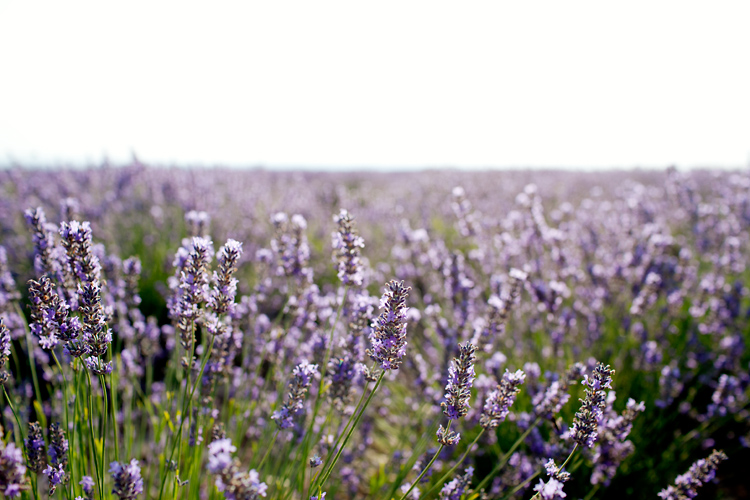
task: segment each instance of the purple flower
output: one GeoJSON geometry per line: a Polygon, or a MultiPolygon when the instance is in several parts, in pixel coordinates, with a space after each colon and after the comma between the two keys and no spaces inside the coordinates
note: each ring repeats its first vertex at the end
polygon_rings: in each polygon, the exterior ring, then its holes
{"type": "Polygon", "coordinates": [[[444,428],[441,423],[436,434],[438,443],[444,446],[454,446],[460,442],[460,434],[450,430],[450,427],[444,428]]]}
{"type": "Polygon", "coordinates": [[[448,382],[445,389],[446,389],[445,399],[441,404],[444,414],[451,420],[456,420],[467,414],[470,408],[469,401],[471,394],[471,389],[475,375],[474,367],[476,346],[467,342],[464,346],[459,344],[459,357],[453,359],[449,368],[448,382]]]}
{"type": "Polygon", "coordinates": [[[271,247],[276,257],[277,262],[276,275],[281,276],[294,277],[307,282],[312,282],[312,270],[309,266],[310,250],[306,235],[307,223],[303,216],[298,214],[293,215],[290,220],[286,213],[280,212],[271,217],[275,230],[275,238],[271,240],[271,247]]]}
{"type": "Polygon", "coordinates": [[[459,500],[463,495],[470,484],[474,472],[474,468],[470,466],[466,468],[464,474],[452,480],[444,485],[439,494],[439,500],[459,500]]]}
{"type": "Polygon", "coordinates": [[[230,455],[236,451],[229,438],[224,438],[212,442],[209,446],[209,461],[208,466],[209,472],[217,476],[215,483],[218,490],[224,492],[225,498],[232,500],[255,500],[260,497],[266,497],[267,484],[260,482],[258,471],[241,472],[239,462],[230,455]]]}
{"type": "Polygon", "coordinates": [[[59,231],[62,238],[62,245],[66,251],[69,268],[75,278],[79,282],[88,282],[99,281],[101,277],[101,267],[99,258],[94,255],[93,250],[92,231],[89,222],[69,221],[71,222],[62,222],[59,231]]]}
{"type": "Polygon", "coordinates": [[[536,485],[534,489],[542,500],[558,500],[566,497],[567,495],[563,490],[563,483],[551,477],[547,482],[541,481],[536,485]]]}
{"type": "Polygon", "coordinates": [[[339,226],[337,232],[332,233],[332,245],[334,250],[333,259],[337,263],[338,271],[338,276],[344,285],[348,285],[361,286],[363,282],[363,266],[360,257],[360,248],[364,248],[364,242],[363,238],[359,236],[354,225],[354,218],[346,209],[341,209],[338,215],[334,216],[334,220],[339,226]]]}
{"type": "Polygon", "coordinates": [[[208,228],[211,218],[207,212],[203,211],[190,210],[185,214],[184,218],[187,225],[189,233],[192,237],[201,236],[206,236],[208,232],[208,228]]]}
{"type": "Polygon", "coordinates": [[[65,437],[65,435],[59,423],[53,423],[50,427],[50,448],[49,453],[51,461],[56,464],[59,463],[67,463],[68,441],[65,437]]]}
{"type": "Polygon", "coordinates": [[[112,340],[112,334],[107,325],[107,319],[102,304],[101,291],[101,284],[96,280],[90,282],[86,282],[79,286],[79,291],[80,299],[79,310],[82,319],[83,339],[87,345],[89,354],[93,356],[100,357],[104,356],[112,340]]]}
{"type": "Polygon", "coordinates": [[[69,315],[69,306],[56,294],[52,281],[46,276],[42,276],[38,282],[33,280],[29,280],[29,297],[31,304],[31,317],[30,330],[38,337],[40,345],[43,349],[51,349],[58,344],[60,340],[67,342],[73,341],[78,338],[81,328],[78,319],[69,315]]]}
{"type": "Polygon", "coordinates": [[[614,391],[610,391],[604,416],[600,421],[598,432],[599,436],[599,447],[594,451],[595,461],[591,477],[591,484],[602,484],[607,487],[611,480],[615,476],[617,469],[624,459],[634,451],[634,445],[626,439],[632,429],[633,422],[637,414],[646,410],[643,402],[637,403],[632,398],[628,400],[625,411],[620,416],[613,410],[611,405],[614,400],[614,391]]]}
{"type": "Polygon", "coordinates": [[[57,485],[62,484],[66,478],[66,474],[63,463],[56,466],[48,465],[46,469],[42,472],[48,477],[50,484],[50,495],[54,494],[56,489],[57,485]]]}
{"type": "Polygon", "coordinates": [[[487,398],[480,419],[480,424],[486,429],[491,429],[496,427],[503,422],[509,413],[509,408],[515,400],[517,395],[520,391],[519,386],[524,383],[526,375],[522,370],[518,370],[512,373],[506,369],[502,379],[496,390],[492,391],[487,398]]]}
{"type": "Polygon", "coordinates": [[[84,362],[87,368],[94,374],[98,376],[101,375],[109,375],[111,372],[112,374],[113,366],[112,362],[105,362],[100,358],[92,356],[84,359],[84,362]]]}
{"type": "Polygon", "coordinates": [[[116,461],[111,463],[109,472],[111,473],[114,484],[112,493],[116,495],[122,500],[129,500],[134,499],[143,492],[143,480],[141,476],[141,471],[138,460],[132,459],[129,464],[122,464],[116,461]]]}
{"type": "Polygon", "coordinates": [[[551,383],[549,387],[543,392],[539,392],[533,397],[534,412],[542,418],[551,419],[556,415],[569,400],[570,396],[567,392],[570,385],[574,383],[583,374],[585,367],[580,363],[573,364],[562,378],[551,383]]]}
{"type": "Polygon", "coordinates": [[[309,461],[311,469],[312,468],[316,468],[318,467],[322,464],[322,460],[320,456],[316,455],[312,456],[309,461]]]}
{"type": "Polygon", "coordinates": [[[705,459],[700,459],[691,465],[687,472],[677,477],[674,486],[669,486],[657,495],[664,500],[680,500],[697,496],[697,489],[704,484],[712,480],[720,462],[728,458],[722,451],[713,450],[710,456],[705,459]]]}
{"type": "Polygon", "coordinates": [[[0,494],[4,494],[7,498],[14,498],[20,496],[22,490],[27,489],[26,480],[26,468],[21,448],[17,448],[12,441],[5,446],[3,439],[0,439],[0,494]]]}
{"type": "Polygon", "coordinates": [[[61,273],[60,255],[56,248],[53,234],[56,228],[54,224],[47,223],[45,212],[40,206],[34,209],[27,209],[24,213],[25,218],[32,234],[32,238],[35,249],[35,259],[34,264],[36,272],[41,275],[46,274],[57,276],[61,273]]]}
{"type": "Polygon", "coordinates": [[[406,298],[411,288],[405,287],[403,281],[393,280],[386,284],[386,290],[381,299],[380,305],[381,313],[373,323],[370,337],[372,348],[366,351],[372,360],[380,364],[382,370],[397,370],[405,353],[406,341],[406,315],[407,309],[405,305],[406,298]]]}
{"type": "Polygon", "coordinates": [[[214,273],[214,287],[208,300],[207,305],[216,315],[224,314],[231,311],[235,298],[237,287],[237,281],[233,276],[237,269],[237,264],[242,254],[242,243],[229,238],[224,246],[222,246],[217,254],[217,259],[219,266],[219,271],[214,273]]]}
{"type": "Polygon", "coordinates": [[[609,366],[597,363],[592,378],[585,375],[583,383],[586,395],[582,402],[581,409],[576,414],[570,432],[571,438],[579,444],[588,448],[592,448],[597,437],[597,425],[602,416],[606,401],[606,394],[604,389],[611,388],[612,376],[615,372],[609,366]]]}
{"type": "Polygon", "coordinates": [[[93,489],[95,484],[91,476],[83,476],[79,483],[82,487],[84,494],[88,496],[92,495],[93,489]]]}
{"type": "Polygon", "coordinates": [[[38,474],[42,472],[46,463],[45,443],[44,440],[41,427],[38,422],[29,423],[29,432],[28,436],[25,440],[25,444],[28,460],[28,467],[30,469],[38,474]]]}
{"type": "Polygon", "coordinates": [[[232,455],[237,450],[235,446],[233,446],[229,438],[225,438],[214,441],[209,444],[208,467],[209,472],[213,474],[219,474],[232,465],[233,460],[232,455]]]}
{"type": "MultiPolygon", "coordinates": [[[[193,329],[194,324],[200,315],[199,305],[207,300],[208,294],[208,269],[213,253],[213,248],[211,240],[201,237],[193,237],[190,243],[190,251],[181,248],[175,261],[175,265],[180,275],[179,280],[176,286],[175,295],[170,301],[170,307],[171,315],[176,321],[181,343],[186,352],[190,352],[195,337],[193,329]]],[[[186,360],[189,366],[190,361],[186,360]]]]}
{"type": "Polygon", "coordinates": [[[286,401],[284,405],[281,409],[274,412],[271,418],[275,421],[280,429],[285,429],[293,426],[293,417],[297,414],[301,412],[304,406],[304,397],[308,390],[314,376],[318,370],[318,364],[310,364],[305,361],[295,367],[293,371],[293,378],[289,385],[289,393],[286,401]]]}
{"type": "Polygon", "coordinates": [[[2,317],[0,317],[0,386],[7,381],[9,377],[9,373],[4,368],[8,360],[11,353],[11,339],[9,331],[5,325],[2,317]]]}

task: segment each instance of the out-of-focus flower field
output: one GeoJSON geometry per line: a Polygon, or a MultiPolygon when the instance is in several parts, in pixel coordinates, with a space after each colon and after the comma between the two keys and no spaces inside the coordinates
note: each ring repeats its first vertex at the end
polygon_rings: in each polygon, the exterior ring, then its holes
{"type": "Polygon", "coordinates": [[[747,498],[750,422],[748,408],[750,317],[747,262],[750,239],[750,173],[651,171],[584,173],[525,171],[497,172],[310,173],[219,169],[166,169],[135,165],[77,170],[0,170],[0,426],[0,493],[8,498],[121,499],[484,499],[747,498]]]}

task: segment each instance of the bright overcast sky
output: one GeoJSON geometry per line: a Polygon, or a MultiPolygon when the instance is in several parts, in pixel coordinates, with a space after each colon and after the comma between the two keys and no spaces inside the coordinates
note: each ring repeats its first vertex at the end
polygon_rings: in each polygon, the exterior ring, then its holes
{"type": "Polygon", "coordinates": [[[214,164],[314,167],[536,167],[743,166],[750,164],[750,2],[627,1],[475,2],[348,1],[262,2],[63,1],[29,2],[0,0],[0,163],[100,163],[105,156],[115,163],[130,161],[132,151],[145,163],[214,164]]]}

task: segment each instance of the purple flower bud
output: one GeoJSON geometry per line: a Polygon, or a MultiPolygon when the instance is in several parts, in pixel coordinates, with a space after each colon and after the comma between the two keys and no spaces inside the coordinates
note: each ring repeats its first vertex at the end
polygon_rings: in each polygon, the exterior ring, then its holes
{"type": "Polygon", "coordinates": [[[474,367],[476,347],[473,344],[467,343],[463,345],[459,345],[460,352],[458,358],[454,358],[449,368],[449,375],[446,390],[445,399],[441,404],[444,413],[449,419],[454,420],[458,419],[467,414],[470,408],[469,401],[471,394],[471,389],[475,375],[474,367]]]}
{"type": "Polygon", "coordinates": [[[143,480],[141,476],[141,471],[138,460],[132,459],[129,464],[122,464],[116,461],[111,463],[109,472],[111,473],[114,484],[112,493],[116,495],[122,500],[130,500],[134,499],[143,492],[143,480]]]}
{"type": "Polygon", "coordinates": [[[520,391],[519,386],[524,383],[526,375],[522,370],[518,370],[512,373],[506,370],[500,383],[495,390],[490,393],[486,400],[480,420],[480,424],[486,429],[491,429],[496,427],[503,422],[509,413],[509,408],[515,400],[517,395],[520,391]]]}
{"type": "Polygon", "coordinates": [[[609,365],[604,365],[601,363],[597,363],[592,377],[584,376],[583,386],[586,386],[585,392],[587,396],[582,401],[581,409],[576,413],[574,421],[570,430],[571,438],[579,444],[589,448],[593,447],[594,443],[597,438],[597,428],[598,422],[601,418],[606,401],[606,394],[604,389],[611,388],[612,376],[614,372],[609,365]]]}
{"type": "Polygon", "coordinates": [[[359,236],[354,225],[354,218],[346,209],[341,209],[340,213],[334,217],[334,221],[338,224],[339,227],[337,232],[332,233],[332,245],[334,250],[333,259],[337,263],[338,271],[338,276],[344,285],[348,285],[361,286],[364,278],[363,267],[360,257],[360,248],[364,248],[364,242],[363,238],[359,236]]]}
{"type": "Polygon", "coordinates": [[[304,406],[304,398],[312,382],[314,376],[317,372],[318,368],[318,364],[310,364],[305,361],[294,368],[292,381],[289,384],[289,392],[288,397],[284,405],[281,409],[274,412],[271,418],[275,421],[280,429],[284,429],[292,427],[293,423],[293,417],[297,414],[301,412],[304,406]]]}
{"type": "Polygon", "coordinates": [[[406,309],[405,302],[411,287],[404,287],[403,282],[393,280],[386,284],[386,290],[381,299],[380,305],[381,313],[373,323],[370,337],[372,348],[366,351],[372,360],[380,364],[382,370],[397,370],[405,353],[406,341],[406,309]]]}
{"type": "Polygon", "coordinates": [[[720,462],[727,459],[727,456],[721,451],[714,450],[707,459],[700,459],[691,465],[687,472],[677,477],[674,486],[669,486],[657,495],[664,500],[680,500],[697,496],[697,489],[704,484],[712,480],[720,462]]]}

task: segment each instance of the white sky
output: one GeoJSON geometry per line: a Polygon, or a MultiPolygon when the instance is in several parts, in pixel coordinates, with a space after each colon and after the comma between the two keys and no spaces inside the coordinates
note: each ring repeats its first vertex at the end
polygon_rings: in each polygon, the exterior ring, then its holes
{"type": "Polygon", "coordinates": [[[142,161],[153,163],[260,165],[271,167],[485,167],[536,166],[540,167],[747,166],[750,160],[750,2],[625,1],[425,2],[398,1],[288,2],[32,1],[0,1],[0,163],[98,163],[106,156],[115,163],[128,162],[133,150],[142,161]]]}

